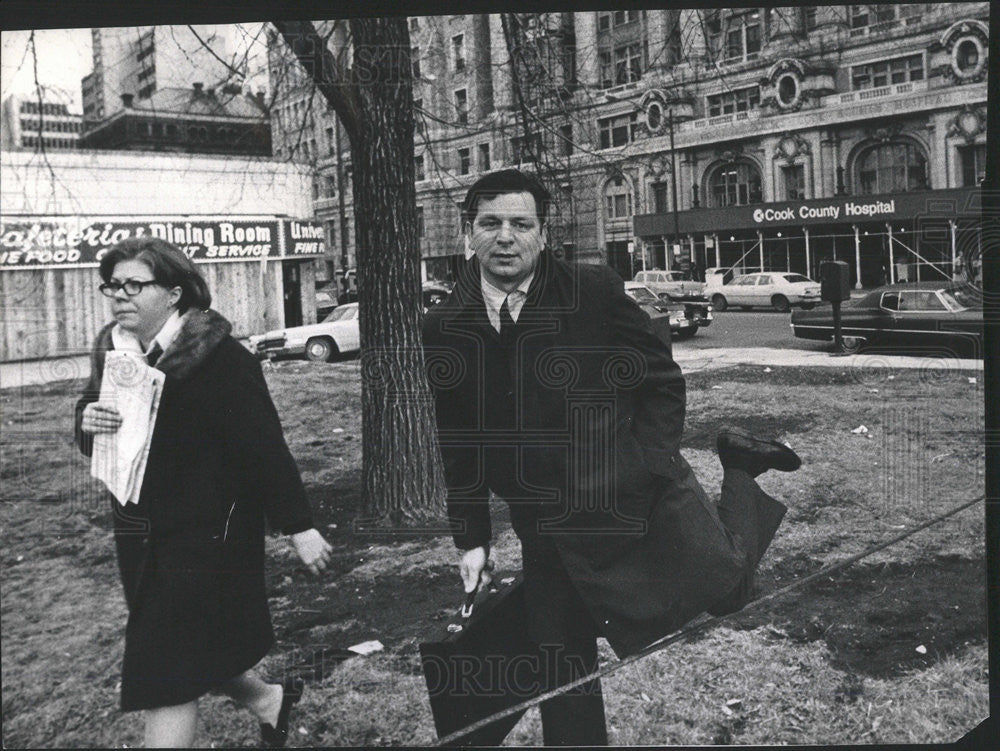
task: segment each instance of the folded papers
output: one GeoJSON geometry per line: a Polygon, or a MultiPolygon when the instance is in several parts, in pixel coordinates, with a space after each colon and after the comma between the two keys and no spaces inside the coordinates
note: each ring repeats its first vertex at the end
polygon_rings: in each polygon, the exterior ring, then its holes
{"type": "Polygon", "coordinates": [[[91,475],[104,483],[122,505],[138,502],[165,376],[162,372],[147,365],[142,355],[134,352],[114,350],[107,352],[99,400],[103,403],[113,405],[122,417],[122,423],[118,431],[111,433],[99,433],[94,435],[91,469],[91,475]]]}

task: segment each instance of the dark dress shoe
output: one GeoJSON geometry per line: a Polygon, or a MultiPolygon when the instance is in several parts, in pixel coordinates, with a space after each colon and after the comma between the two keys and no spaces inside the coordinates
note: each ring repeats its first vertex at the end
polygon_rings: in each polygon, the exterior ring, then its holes
{"type": "Polygon", "coordinates": [[[796,470],[801,466],[801,459],[793,450],[778,441],[760,438],[746,431],[736,428],[727,428],[720,432],[717,438],[717,451],[723,467],[727,469],[740,469],[755,477],[770,469],[788,472],[796,470]]]}
{"type": "Polygon", "coordinates": [[[277,720],[277,724],[273,726],[269,723],[260,723],[260,727],[263,747],[272,748],[281,748],[285,746],[288,735],[289,714],[292,708],[301,698],[304,688],[304,681],[300,678],[287,678],[282,682],[283,690],[283,697],[277,720]]]}

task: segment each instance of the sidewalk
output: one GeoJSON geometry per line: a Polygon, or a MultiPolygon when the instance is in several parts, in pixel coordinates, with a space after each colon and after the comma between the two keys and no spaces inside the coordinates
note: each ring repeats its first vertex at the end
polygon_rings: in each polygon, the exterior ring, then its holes
{"type": "MultiPolygon", "coordinates": [[[[833,357],[828,352],[766,348],[728,348],[689,350],[674,345],[674,358],[685,373],[695,372],[744,364],[761,366],[796,367],[831,367],[859,369],[911,369],[982,372],[984,361],[976,359],[959,359],[884,355],[880,354],[833,357]]],[[[73,379],[86,379],[89,375],[89,356],[81,355],[73,357],[10,363],[0,363],[0,389],[11,389],[73,379]]]]}

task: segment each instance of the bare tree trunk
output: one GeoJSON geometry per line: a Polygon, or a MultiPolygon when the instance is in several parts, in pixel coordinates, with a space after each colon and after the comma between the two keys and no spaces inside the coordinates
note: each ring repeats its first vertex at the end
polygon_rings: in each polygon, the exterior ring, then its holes
{"type": "Polygon", "coordinates": [[[412,93],[409,34],[405,17],[350,20],[353,67],[344,71],[308,22],[276,22],[276,26],[341,119],[351,140],[362,355],[363,482],[362,497],[365,526],[424,526],[434,519],[443,527],[444,478],[436,436],[434,408],[425,372],[421,341],[422,302],[415,205],[412,93]]]}

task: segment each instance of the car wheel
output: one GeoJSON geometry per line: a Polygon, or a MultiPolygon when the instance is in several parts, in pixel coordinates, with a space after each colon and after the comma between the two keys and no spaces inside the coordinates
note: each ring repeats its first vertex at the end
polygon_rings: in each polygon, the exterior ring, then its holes
{"type": "Polygon", "coordinates": [[[727,310],[727,302],[725,297],[721,294],[715,294],[712,298],[712,303],[715,310],[721,312],[727,310]]]}
{"type": "Polygon", "coordinates": [[[843,351],[850,354],[856,354],[860,352],[865,343],[865,339],[863,337],[849,336],[842,336],[842,343],[843,351]]]}
{"type": "Polygon", "coordinates": [[[317,362],[329,362],[337,351],[336,345],[331,340],[324,338],[312,338],[307,341],[305,349],[306,358],[310,361],[317,362]]]}
{"type": "Polygon", "coordinates": [[[677,334],[678,339],[688,339],[694,337],[698,330],[698,326],[694,326],[684,331],[679,331],[677,334]]]}
{"type": "Polygon", "coordinates": [[[771,303],[774,308],[780,312],[788,312],[790,308],[789,300],[784,295],[774,295],[771,300],[771,303]]]}
{"type": "Polygon", "coordinates": [[[815,307],[815,303],[802,303],[800,307],[804,310],[810,310],[814,308],[815,307]]]}

